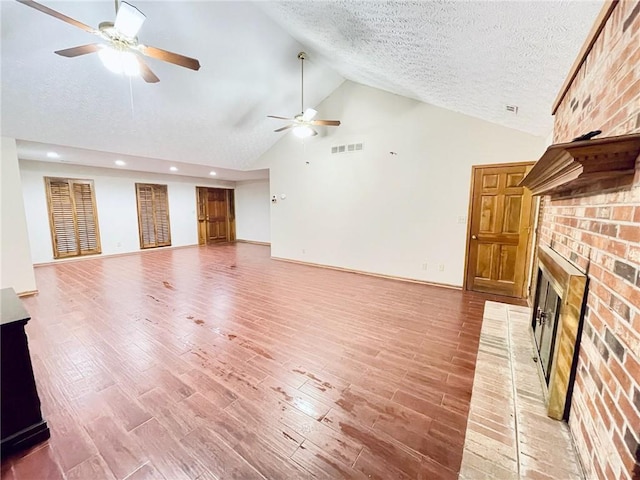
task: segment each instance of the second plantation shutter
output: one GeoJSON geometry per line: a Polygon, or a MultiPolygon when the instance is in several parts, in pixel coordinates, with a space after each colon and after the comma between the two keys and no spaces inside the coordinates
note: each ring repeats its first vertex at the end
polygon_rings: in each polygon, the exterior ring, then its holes
{"type": "Polygon", "coordinates": [[[153,193],[151,185],[136,184],[137,190],[138,211],[141,249],[142,248],[156,247],[156,241],[153,208],[153,193]]]}
{"type": "Polygon", "coordinates": [[[77,236],[81,254],[99,253],[97,233],[96,218],[93,201],[92,190],[91,185],[86,183],[79,183],[73,182],[74,195],[74,199],[77,222],[77,236]]]}
{"type": "Polygon", "coordinates": [[[148,248],[171,245],[168,202],[167,185],[141,184],[136,184],[136,188],[138,207],[138,214],[140,237],[140,244],[141,248],[148,248]]]}
{"type": "Polygon", "coordinates": [[[154,207],[157,242],[158,246],[167,246],[171,244],[170,235],[167,187],[165,186],[156,185],[154,188],[154,207]]]}

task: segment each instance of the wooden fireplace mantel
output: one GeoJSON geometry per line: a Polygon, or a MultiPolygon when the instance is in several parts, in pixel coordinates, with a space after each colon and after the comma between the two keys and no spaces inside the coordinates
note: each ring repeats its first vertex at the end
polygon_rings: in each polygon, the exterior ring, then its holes
{"type": "Polygon", "coordinates": [[[635,162],[640,152],[640,133],[551,145],[520,183],[520,185],[529,188],[534,195],[565,193],[578,188],[603,180],[626,177],[632,180],[635,169],[635,162]]]}

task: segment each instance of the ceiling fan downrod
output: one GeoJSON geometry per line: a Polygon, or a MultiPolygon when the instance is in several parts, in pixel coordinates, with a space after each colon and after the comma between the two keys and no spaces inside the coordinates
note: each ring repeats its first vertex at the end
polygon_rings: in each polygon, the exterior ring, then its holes
{"type": "Polygon", "coordinates": [[[301,114],[304,114],[304,61],[306,58],[306,53],[304,52],[299,52],[297,58],[301,60],[301,114]]]}

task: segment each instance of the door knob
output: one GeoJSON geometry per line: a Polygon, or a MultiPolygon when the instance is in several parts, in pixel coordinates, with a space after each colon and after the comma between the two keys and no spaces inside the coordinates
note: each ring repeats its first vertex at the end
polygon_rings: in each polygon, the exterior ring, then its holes
{"type": "Polygon", "coordinates": [[[476,240],[477,238],[477,236],[476,235],[472,235],[471,238],[471,239],[476,240]]]}

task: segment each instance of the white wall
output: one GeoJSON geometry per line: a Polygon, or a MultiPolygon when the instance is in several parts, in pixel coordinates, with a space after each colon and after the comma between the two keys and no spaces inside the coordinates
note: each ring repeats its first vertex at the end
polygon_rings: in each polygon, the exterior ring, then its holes
{"type": "Polygon", "coordinates": [[[25,218],[25,207],[23,201],[17,151],[15,139],[1,136],[0,200],[1,204],[0,209],[1,216],[0,227],[0,288],[13,288],[18,293],[32,292],[36,290],[36,283],[32,265],[29,240],[25,218]]]}
{"type": "Polygon", "coordinates": [[[203,179],[102,168],[86,167],[56,163],[20,160],[20,171],[22,178],[22,188],[33,263],[49,262],[53,260],[53,254],[47,207],[44,178],[48,176],[69,178],[92,179],[94,183],[102,250],[103,255],[140,251],[138,228],[135,183],[148,183],[167,184],[168,191],[172,247],[198,244],[196,210],[196,186],[233,187],[233,182],[216,181],[203,179]]]}
{"type": "Polygon", "coordinates": [[[463,282],[466,228],[472,165],[537,160],[546,145],[545,139],[351,82],[346,82],[318,107],[318,118],[342,120],[342,127],[326,129],[326,133],[302,142],[288,133],[257,161],[255,168],[270,168],[271,195],[287,194],[287,199],[271,207],[271,250],[273,256],[390,275],[461,286],[463,282]],[[364,151],[330,155],[330,146],[364,142],[364,151]]]}
{"type": "Polygon", "coordinates": [[[235,188],[236,237],[240,240],[246,240],[270,243],[270,195],[269,180],[257,180],[255,181],[237,182],[235,188]]]}

